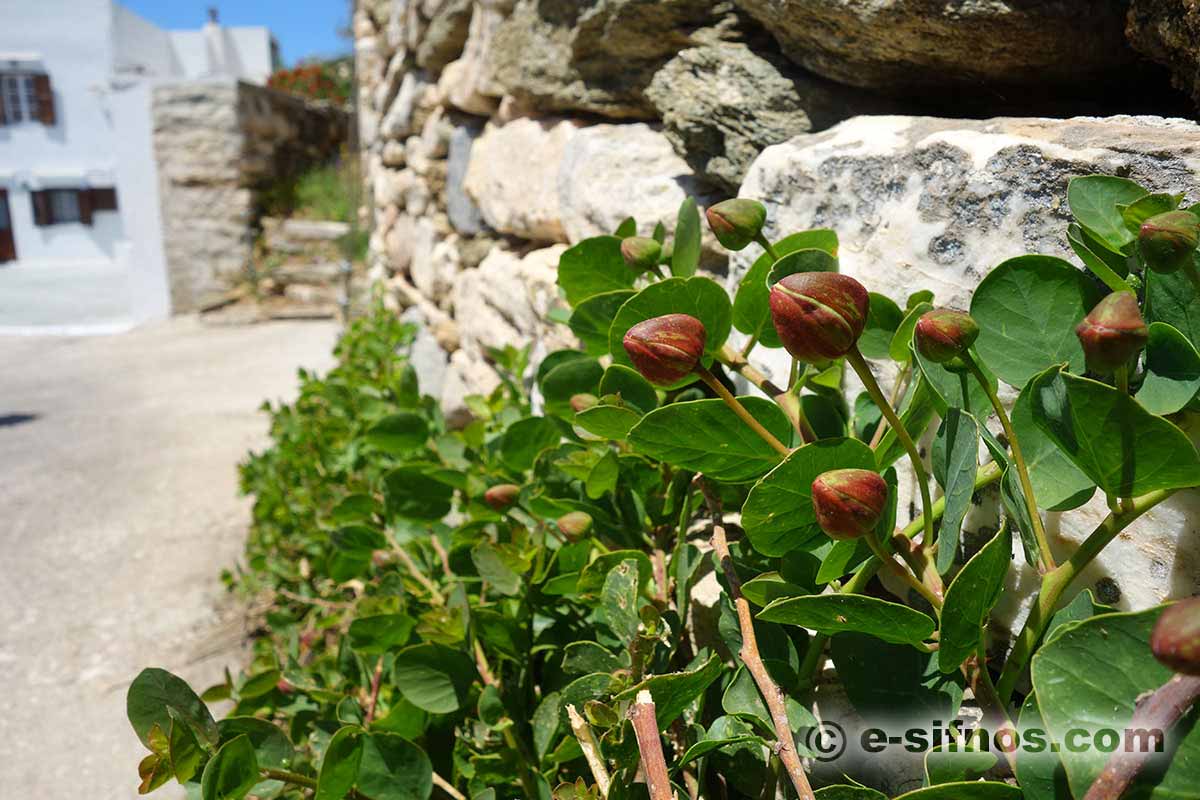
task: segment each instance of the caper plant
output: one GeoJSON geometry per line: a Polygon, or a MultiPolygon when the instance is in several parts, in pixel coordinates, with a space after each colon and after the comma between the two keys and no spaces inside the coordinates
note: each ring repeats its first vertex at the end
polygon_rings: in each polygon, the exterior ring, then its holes
{"type": "Polygon", "coordinates": [[[1200,393],[1200,280],[1197,270],[1198,209],[1120,178],[1087,175],[1070,183],[1068,241],[1085,269],[1050,255],[1021,255],[991,269],[965,309],[939,308],[929,291],[896,302],[840,272],[835,232],[812,229],[769,240],[765,206],[744,197],[707,208],[708,227],[726,249],[760,251],[731,295],[699,273],[702,219],[693,200],[682,205],[670,243],[662,223],[644,237],[633,220],[564,251],[557,276],[581,348],[550,353],[528,379],[524,351],[490,352],[504,380],[491,396],[468,398],[473,421],[452,430],[403,357],[410,333],[379,308],[341,341],[339,366],[326,379],[306,375],[298,403],[273,409],[275,445],[243,466],[243,487],[256,498],[247,562],[229,584],[269,603],[250,668],[199,694],[166,670],[146,669],[128,690],[129,720],[149,752],[138,769],[143,792],[175,779],[201,798],[557,798],[777,798],[879,800],[888,777],[866,766],[820,786],[812,762],[827,752],[812,701],[821,681],[835,680],[857,712],[952,719],[973,705],[983,721],[925,756],[923,778],[904,800],[1186,798],[1200,785],[1200,600],[1122,613],[1096,602],[1079,576],[1128,525],[1178,492],[1200,486],[1200,455],[1182,428],[1200,393]],[[1162,752],[1063,746],[1100,722],[1158,732],[1162,752]],[[1027,569],[1039,584],[1018,631],[992,616],[1014,569],[1027,569]],[[1048,535],[1047,514],[1090,513],[1108,512],[1079,545],[1048,535]],[[999,497],[994,523],[964,537],[964,517],[979,497],[999,497]],[[789,375],[769,376],[750,362],[759,348],[787,351],[789,375]],[[899,469],[910,470],[919,504],[899,520],[899,469]],[[890,393],[874,377],[884,360],[899,367],[890,393]],[[865,388],[859,397],[842,396],[847,367],[865,388]],[[207,703],[232,700],[230,713],[216,723],[207,703]],[[933,431],[928,461],[916,443],[933,431]],[[713,572],[719,595],[700,588],[713,572]],[[1016,746],[1038,733],[1042,748],[1016,746]]]}

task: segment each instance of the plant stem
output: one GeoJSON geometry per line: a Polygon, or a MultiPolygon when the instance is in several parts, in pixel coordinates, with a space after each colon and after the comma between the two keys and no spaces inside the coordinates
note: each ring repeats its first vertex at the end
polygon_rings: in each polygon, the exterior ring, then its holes
{"type": "Polygon", "coordinates": [[[374,719],[380,690],[384,658],[380,656],[374,669],[372,677],[368,704],[364,718],[363,727],[368,729],[374,719]]]}
{"type": "MultiPolygon", "coordinates": [[[[846,360],[858,375],[869,395],[879,408],[900,442],[907,452],[922,499],[924,535],[922,545],[927,551],[936,542],[933,529],[932,504],[929,488],[929,479],[920,455],[915,444],[891,405],[885,397],[862,354],[856,344],[846,355],[846,360]]],[[[939,598],[943,593],[941,580],[935,569],[925,571],[921,578],[939,598]]]]}
{"type": "Polygon", "coordinates": [[[815,441],[817,437],[806,419],[798,397],[778,387],[765,375],[749,363],[744,356],[728,345],[724,345],[716,355],[717,360],[732,371],[740,375],[764,393],[773,399],[789,419],[804,443],[815,441]]]}
{"type": "Polygon", "coordinates": [[[707,370],[703,366],[697,365],[695,369],[696,373],[741,420],[774,449],[786,458],[792,452],[750,414],[746,408],[730,393],[726,387],[707,370]]]}
{"type": "Polygon", "coordinates": [[[431,605],[444,605],[444,597],[437,587],[420,569],[407,551],[401,545],[393,543],[393,552],[398,560],[407,568],[409,572],[427,591],[430,595],[431,605]]]}
{"type": "Polygon", "coordinates": [[[960,370],[958,376],[962,398],[962,409],[965,413],[970,414],[969,379],[966,373],[960,370]]]}
{"type": "Polygon", "coordinates": [[[701,482],[712,518],[712,545],[725,578],[737,614],[742,640],[739,656],[754,680],[768,708],[777,737],[778,754],[788,772],[791,781],[800,800],[814,800],[814,795],[797,752],[782,692],[766,669],[759,652],[749,604],[742,592],[741,584],[734,567],[725,533],[719,500],[711,491],[707,482],[701,482]]]}
{"type": "Polygon", "coordinates": [[[897,562],[893,556],[884,550],[874,534],[868,534],[865,538],[870,548],[881,565],[889,567],[894,574],[903,580],[929,602],[936,611],[942,607],[942,600],[932,592],[930,588],[919,580],[907,569],[897,562]]]}
{"type": "Polygon", "coordinates": [[[649,690],[642,689],[638,694],[628,713],[636,738],[641,758],[641,766],[650,800],[674,800],[674,794],[672,790],[663,752],[656,715],[655,705],[649,690]]]}
{"type": "Polygon", "coordinates": [[[773,263],[779,261],[780,256],[763,234],[760,231],[755,238],[755,242],[763,248],[771,259],[773,263]]]}
{"type": "Polygon", "coordinates": [[[610,777],[600,753],[600,748],[588,723],[578,712],[573,704],[567,704],[566,709],[573,733],[578,742],[600,791],[601,798],[607,798],[610,782],[610,777]]]}
{"type": "Polygon", "coordinates": [[[741,358],[747,358],[757,344],[759,339],[758,335],[753,335],[743,347],[741,351],[741,358]]]}
{"type": "Polygon", "coordinates": [[[990,384],[979,365],[969,353],[964,352],[962,358],[986,394],[999,420],[1010,447],[1014,466],[1016,467],[1024,498],[1040,553],[1042,572],[1048,572],[1057,566],[1051,550],[1023,454],[1010,418],[1003,406],[996,391],[990,384]]]}
{"type": "Polygon", "coordinates": [[[435,771],[432,775],[432,783],[455,800],[467,800],[467,798],[452,785],[438,774],[435,771]]]}
{"type": "Polygon", "coordinates": [[[293,772],[285,770],[269,768],[260,768],[260,773],[264,779],[275,780],[289,783],[311,789],[315,789],[317,785],[316,779],[293,772]]]}
{"type": "MultiPolygon", "coordinates": [[[[1161,747],[1165,735],[1200,698],[1200,677],[1177,674],[1153,693],[1137,702],[1132,720],[1127,730],[1145,730],[1157,733],[1157,744],[1161,747]]],[[[1147,738],[1147,745],[1142,751],[1120,748],[1113,753],[1103,770],[1089,789],[1083,800],[1118,800],[1157,750],[1147,738]]]]}
{"type": "Polygon", "coordinates": [[[1112,512],[1093,531],[1067,561],[1043,575],[1039,594],[1005,664],[997,685],[997,692],[1002,701],[1008,703],[1017,681],[1031,658],[1035,648],[1045,632],[1062,596],[1076,578],[1114,537],[1138,517],[1172,495],[1176,490],[1157,490],[1133,500],[1128,508],[1112,512]]]}

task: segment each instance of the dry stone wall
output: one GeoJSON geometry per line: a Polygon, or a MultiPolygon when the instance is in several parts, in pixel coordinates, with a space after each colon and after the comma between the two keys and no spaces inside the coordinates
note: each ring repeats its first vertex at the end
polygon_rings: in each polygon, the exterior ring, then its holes
{"type": "MultiPolygon", "coordinates": [[[[738,193],[766,202],[774,235],[818,225],[838,230],[846,270],[901,303],[914,288],[934,288],[941,302],[962,307],[984,273],[1005,258],[1030,251],[1065,255],[1065,189],[1070,176],[1097,172],[1120,174],[1200,199],[1200,127],[1171,115],[1195,115],[1184,92],[1194,92],[1196,73],[1192,0],[1107,2],[1098,16],[1089,2],[953,4],[915,0],[815,3],[792,0],[360,0],[354,17],[360,134],[372,225],[370,268],[407,319],[423,324],[416,355],[428,392],[440,397],[451,420],[467,421],[464,395],[489,392],[497,383],[485,349],[532,342],[534,359],[571,341],[564,327],[545,320],[561,304],[555,285],[556,262],[564,247],[614,228],[629,215],[646,235],[659,220],[671,227],[680,201],[689,194],[702,205],[738,193]],[[1120,89],[1130,80],[1143,81],[1137,92],[1120,89]]],[[[1103,600],[1141,607],[1163,597],[1200,591],[1192,499],[1180,498],[1146,518],[1089,577],[1103,600]]],[[[747,266],[707,241],[702,266],[733,284],[747,266]]],[[[1050,521],[1064,549],[1081,530],[1050,521]]],[[[1018,599],[1035,577],[1014,572],[1018,599]]],[[[762,366],[782,379],[787,369],[768,360],[762,366]]]]}
{"type": "Polygon", "coordinates": [[[174,313],[196,310],[224,298],[231,288],[246,280],[258,215],[258,194],[273,181],[293,174],[311,164],[329,159],[347,141],[349,119],[344,111],[324,105],[314,105],[275,90],[235,81],[192,81],[165,84],[155,89],[152,102],[155,156],[158,166],[160,200],[171,303],[174,313]]]}

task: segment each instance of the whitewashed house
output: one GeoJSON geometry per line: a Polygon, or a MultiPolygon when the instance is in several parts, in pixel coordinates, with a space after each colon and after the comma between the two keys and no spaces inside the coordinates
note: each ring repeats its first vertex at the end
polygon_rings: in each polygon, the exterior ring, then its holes
{"type": "Polygon", "coordinates": [[[278,63],[277,46],[266,27],[228,28],[218,25],[214,11],[204,27],[187,31],[164,31],[111,0],[0,0],[0,159],[0,330],[42,326],[70,329],[120,328],[168,315],[169,307],[151,113],[153,87],[167,82],[213,78],[263,84],[278,63]]]}

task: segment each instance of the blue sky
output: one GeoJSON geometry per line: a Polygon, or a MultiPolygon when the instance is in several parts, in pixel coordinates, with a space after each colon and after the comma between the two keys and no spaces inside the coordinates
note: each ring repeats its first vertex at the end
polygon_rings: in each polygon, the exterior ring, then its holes
{"type": "Polygon", "coordinates": [[[282,58],[286,66],[294,65],[298,59],[310,56],[328,56],[346,54],[351,50],[349,42],[339,36],[338,32],[348,26],[350,0],[220,0],[116,0],[122,5],[163,28],[170,29],[197,29],[207,20],[207,7],[218,7],[221,23],[230,26],[264,25],[271,29],[279,44],[282,58]]]}

